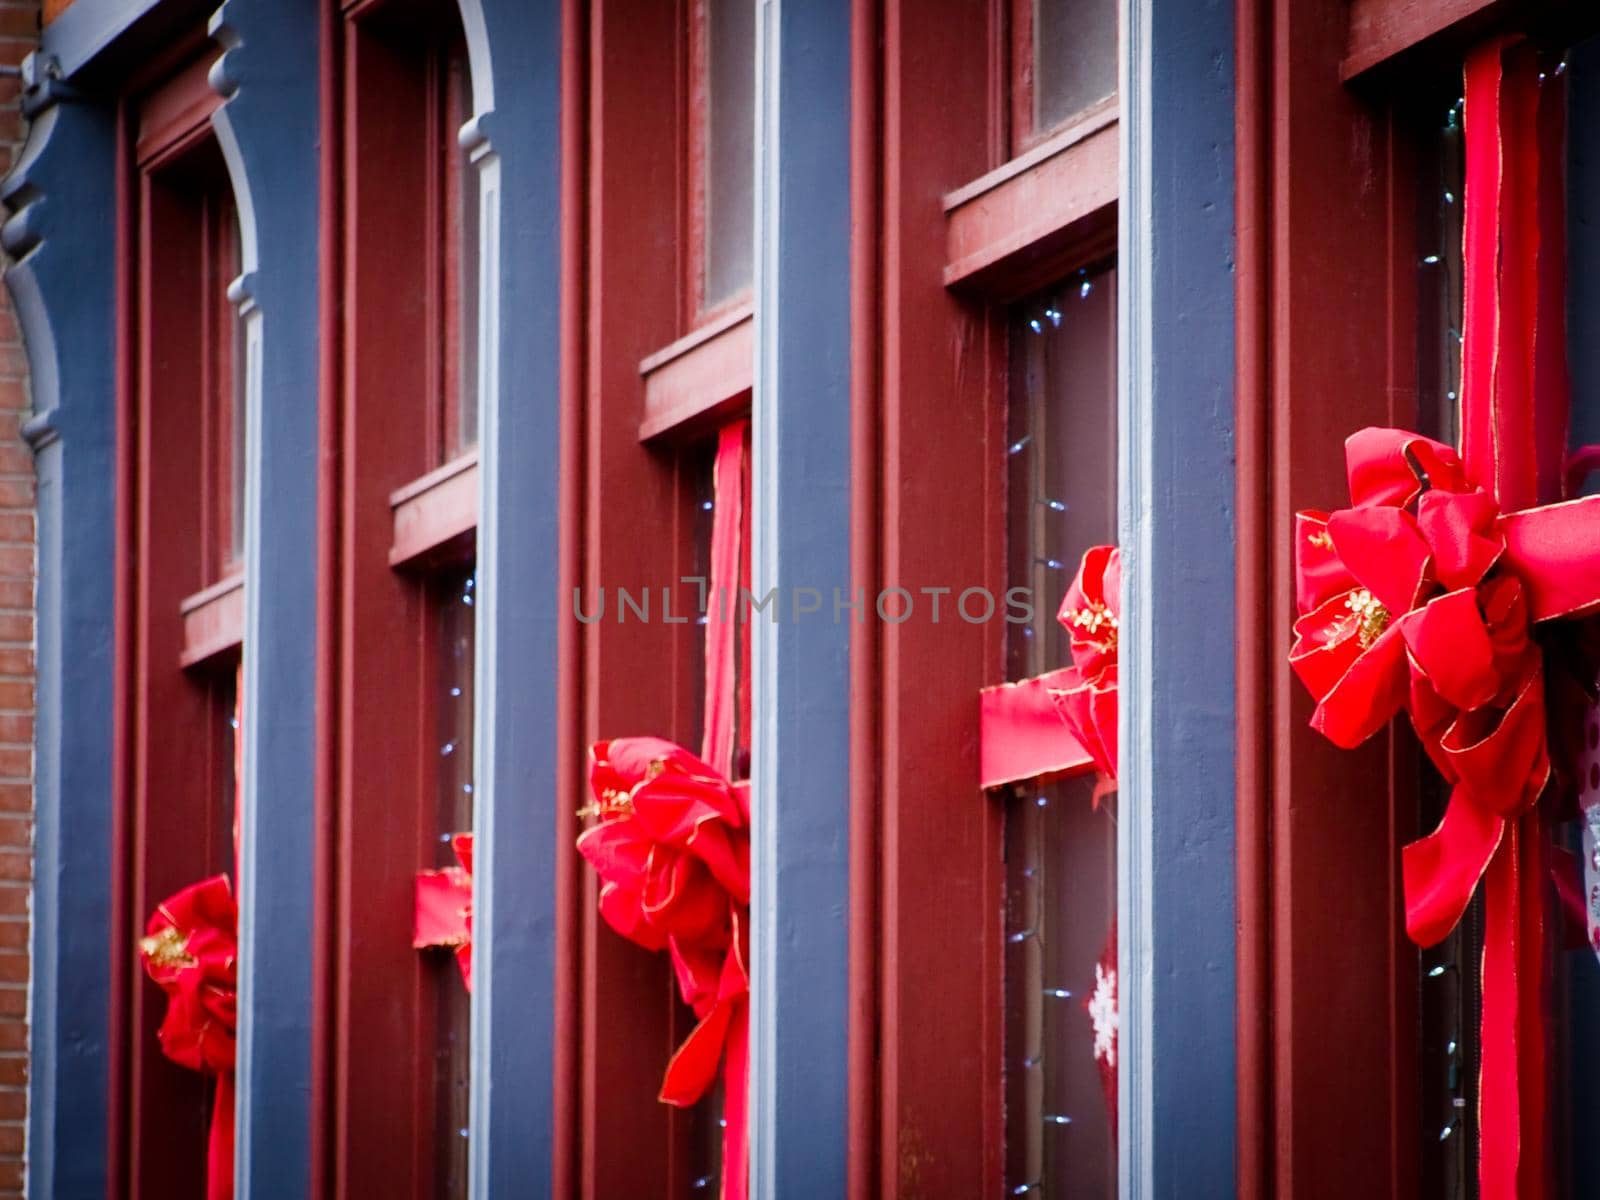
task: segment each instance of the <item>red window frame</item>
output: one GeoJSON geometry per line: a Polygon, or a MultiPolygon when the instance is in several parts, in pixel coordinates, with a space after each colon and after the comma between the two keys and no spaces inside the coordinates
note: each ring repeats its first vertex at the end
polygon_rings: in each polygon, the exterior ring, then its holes
{"type": "Polygon", "coordinates": [[[115,726],[112,998],[110,1176],[118,1190],[134,1196],[201,1196],[206,1188],[206,1127],[213,1088],[206,1078],[164,1058],[156,1036],[167,998],[145,980],[133,945],[149,914],[172,893],[213,873],[235,874],[231,804],[235,743],[233,690],[241,648],[243,579],[234,536],[235,479],[243,469],[234,447],[239,317],[227,292],[238,271],[238,228],[229,179],[209,119],[220,101],[206,81],[213,55],[197,29],[131,82],[118,105],[119,341],[118,346],[117,703],[115,726]]]}
{"type": "Polygon", "coordinates": [[[330,213],[341,309],[332,329],[339,348],[323,451],[333,461],[329,603],[334,614],[325,631],[332,717],[323,732],[328,769],[319,805],[331,818],[332,876],[322,918],[334,941],[328,952],[330,993],[314,1031],[330,1091],[318,1099],[314,1185],[321,1196],[435,1196],[441,1156],[435,1070],[439,986],[461,986],[453,956],[411,948],[415,874],[440,862],[440,626],[449,578],[471,566],[475,552],[478,490],[476,449],[458,443],[462,405],[477,402],[463,385],[460,368],[467,331],[460,327],[462,260],[478,247],[460,245],[463,159],[455,134],[468,114],[458,73],[467,55],[454,0],[418,5],[386,0],[341,3],[329,33],[336,39],[335,87],[328,97],[340,166],[330,213]]]}
{"type": "MultiPolygon", "coordinates": [[[[574,712],[563,776],[581,785],[584,747],[601,738],[654,733],[695,749],[700,743],[703,631],[692,616],[699,594],[681,577],[705,574],[696,542],[706,514],[699,508],[717,428],[748,411],[753,363],[751,305],[747,293],[703,312],[704,198],[700,185],[707,89],[694,64],[704,62],[705,3],[640,7],[620,0],[565,6],[565,90],[570,112],[563,143],[563,171],[568,173],[566,228],[573,234],[563,289],[571,364],[563,371],[570,485],[563,493],[563,522],[576,549],[571,578],[590,612],[603,587],[609,606],[604,620],[572,627],[568,656],[574,712]],[[637,595],[650,588],[653,620],[616,620],[618,589],[637,595]],[[667,624],[660,610],[662,587],[671,587],[674,618],[689,616],[684,624],[667,624]]],[[[666,1063],[695,1021],[679,998],[667,958],[646,953],[612,932],[598,916],[596,880],[570,849],[564,851],[557,1045],[574,1047],[557,1058],[555,1193],[566,1196],[663,1195],[689,1200],[706,1156],[696,1111],[671,1108],[656,1100],[666,1063]]],[[[576,815],[563,812],[557,838],[569,849],[579,830],[576,815]]]]}
{"type": "MultiPolygon", "coordinates": [[[[932,22],[904,0],[884,0],[880,21],[859,18],[855,27],[854,132],[855,209],[879,214],[854,245],[856,427],[853,577],[873,584],[982,586],[998,597],[1006,587],[1005,451],[1010,304],[1050,282],[1114,256],[1118,179],[1117,104],[1094,110],[1012,158],[1008,3],[945,10],[932,22]],[[947,494],[951,479],[971,488],[963,504],[929,503],[947,494]]],[[[916,620],[858,626],[852,655],[854,740],[851,1078],[852,1096],[851,1195],[997,1195],[1003,1178],[1003,806],[978,787],[978,692],[1005,678],[1004,640],[992,626],[916,620]],[[951,947],[959,947],[973,969],[950,971],[951,947]],[[939,1029],[940,1052],[928,1052],[929,1029],[939,1029]]]]}
{"type": "MultiPolygon", "coordinates": [[[[1420,7],[1397,0],[1263,0],[1240,9],[1238,44],[1238,322],[1239,564],[1238,619],[1239,1195],[1248,1198],[1295,1194],[1323,1185],[1328,1162],[1341,1163],[1340,1187],[1351,1194],[1413,1195],[1421,1172],[1417,1043],[1419,955],[1403,933],[1399,846],[1417,836],[1420,752],[1408,730],[1395,726],[1354,753],[1336,749],[1308,727],[1311,704],[1286,664],[1294,616],[1291,514],[1345,494],[1342,437],[1367,424],[1420,428],[1418,312],[1419,197],[1425,184],[1419,131],[1407,106],[1432,80],[1458,78],[1463,51],[1478,38],[1517,27],[1513,6],[1474,0],[1420,7]],[[1388,796],[1387,805],[1351,806],[1350,796],[1388,796]]],[[[1592,30],[1594,18],[1544,9],[1519,15],[1555,38],[1592,30]]]]}

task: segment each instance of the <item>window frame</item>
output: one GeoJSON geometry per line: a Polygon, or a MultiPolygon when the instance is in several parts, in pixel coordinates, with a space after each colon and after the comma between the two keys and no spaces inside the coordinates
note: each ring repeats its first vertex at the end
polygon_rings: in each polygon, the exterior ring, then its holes
{"type": "Polygon", "coordinates": [[[1419,953],[1403,933],[1399,846],[1417,836],[1422,754],[1409,730],[1396,724],[1354,752],[1338,750],[1309,728],[1311,702],[1291,675],[1286,658],[1294,615],[1290,520],[1299,508],[1324,506],[1347,491],[1338,439],[1368,424],[1427,428],[1418,398],[1418,288],[1420,155],[1403,103],[1420,80],[1457,70],[1466,46],[1487,35],[1529,25],[1572,37],[1595,22],[1552,6],[1517,15],[1493,0],[1463,0],[1430,8],[1392,0],[1266,0],[1242,10],[1238,43],[1239,363],[1237,406],[1239,456],[1238,729],[1238,1189],[1245,1200],[1293,1192],[1335,1158],[1349,1167],[1342,1186],[1359,1193],[1408,1195],[1419,1187],[1421,1136],[1417,1044],[1419,953]],[[1341,338],[1328,339],[1327,295],[1369,297],[1339,308],[1341,338]],[[1389,803],[1353,820],[1350,795],[1385,795],[1389,803]],[[1364,185],[1354,188],[1347,147],[1362,147],[1364,185]],[[1330,909],[1330,888],[1345,899],[1330,909]],[[1289,1034],[1316,1028],[1316,1039],[1289,1034]]]}
{"type": "Polygon", "coordinates": [[[116,102],[119,252],[118,309],[126,353],[118,357],[116,683],[113,741],[112,1013],[109,1178],[134,1195],[199,1195],[205,1189],[205,1128],[212,1082],[164,1059],[156,1036],[167,998],[146,982],[133,942],[156,906],[180,888],[216,873],[238,878],[231,846],[216,794],[234,768],[233,705],[221,702],[235,681],[243,638],[243,566],[232,554],[233,477],[231,423],[236,397],[222,393],[223,369],[243,347],[233,339],[238,226],[231,181],[210,122],[222,101],[206,80],[216,51],[194,30],[129,80],[116,102]],[[173,287],[199,286],[214,302],[199,308],[169,301],[173,287]],[[190,725],[208,729],[205,737],[172,739],[166,731],[190,725]],[[216,234],[218,218],[233,212],[232,236],[216,234]],[[171,1151],[192,1138],[191,1154],[171,1151]]]}
{"type": "MultiPolygon", "coordinates": [[[[603,738],[649,733],[698,748],[703,676],[702,628],[692,619],[696,588],[678,581],[697,572],[695,541],[704,449],[720,426],[748,411],[752,369],[751,300],[747,292],[702,313],[703,199],[696,197],[691,111],[704,111],[705,85],[689,67],[705,4],[661,5],[644,12],[623,0],[604,0],[567,26],[563,70],[585,84],[564,134],[564,165],[584,164],[572,203],[583,213],[579,286],[563,288],[571,308],[570,337],[582,364],[564,375],[564,401],[574,416],[574,485],[562,495],[562,520],[577,546],[581,570],[572,578],[590,612],[602,587],[608,604],[604,620],[579,625],[564,593],[559,617],[573,626],[572,671],[562,682],[576,697],[573,775],[581,782],[584,747],[603,738]],[[617,589],[650,589],[652,621],[616,621],[617,589]],[[661,619],[661,589],[672,584],[673,624],[661,619]],[[665,247],[675,257],[660,270],[641,270],[641,264],[660,264],[665,247]],[[618,686],[620,680],[654,679],[650,686],[618,686]]],[[[558,1037],[577,1047],[557,1060],[555,1190],[595,1195],[660,1194],[691,1200],[694,1114],[658,1102],[659,1081],[672,1054],[694,1025],[693,1013],[680,1003],[667,957],[646,953],[613,932],[599,916],[597,882],[573,849],[580,828],[574,804],[558,813],[558,851],[565,866],[557,922],[569,940],[561,956],[558,1037]],[[626,1156],[605,1151],[624,1140],[631,1148],[626,1156]]]]}
{"type": "MultiPolygon", "coordinates": [[[[851,520],[872,530],[856,561],[884,585],[959,582],[1003,594],[1005,580],[1005,441],[1010,304],[1055,279],[1115,257],[1120,183],[1119,110],[1115,100],[1093,108],[1023,153],[1007,158],[1012,103],[1003,1],[933,23],[916,19],[911,6],[891,0],[883,5],[884,63],[881,145],[857,138],[855,165],[881,187],[883,232],[867,300],[879,341],[874,361],[853,365],[885,381],[872,418],[886,456],[857,495],[851,520]],[[948,479],[971,480],[970,503],[927,510],[918,499],[948,479]],[[935,108],[898,99],[936,93],[952,100],[935,108]],[[928,355],[929,342],[965,347],[959,356],[928,355]]],[[[875,781],[855,792],[852,992],[870,994],[869,1033],[852,1039],[852,1105],[872,1110],[868,1132],[851,1155],[852,1194],[898,1194],[913,1187],[939,1194],[994,1194],[1003,1178],[1003,805],[978,787],[978,692],[1005,679],[1005,641],[989,626],[914,621],[880,627],[853,628],[871,697],[859,696],[852,718],[857,755],[870,754],[875,781]],[[920,1031],[937,1027],[960,1053],[934,1056],[919,1048],[920,1031]],[[950,945],[967,946],[983,968],[950,977],[950,945]],[[949,919],[933,925],[924,916],[934,903],[949,919]],[[905,1147],[940,1147],[938,1155],[906,1155],[905,1147]],[[953,698],[929,711],[929,695],[953,698]]]]}
{"type": "Polygon", "coordinates": [[[340,247],[332,263],[345,304],[336,322],[338,361],[325,449],[334,454],[331,619],[324,627],[331,705],[326,807],[332,812],[332,885],[321,920],[336,933],[328,956],[331,1003],[319,1037],[330,1068],[321,1113],[319,1186],[332,1196],[432,1194],[437,1176],[434,1018],[439,974],[457,974],[453,959],[412,949],[412,899],[417,870],[438,866],[438,632],[443,579],[474,563],[480,492],[478,449],[451,447],[462,404],[478,402],[461,393],[459,303],[449,280],[462,280],[461,257],[481,253],[450,235],[448,190],[477,166],[456,149],[455,116],[468,119],[446,90],[452,53],[468,61],[456,0],[416,8],[388,0],[345,0],[337,12],[337,65],[331,97],[344,170],[332,207],[340,247]],[[405,244],[420,248],[415,256],[394,253],[405,244]],[[394,1154],[397,1135],[412,1153],[394,1154]]]}

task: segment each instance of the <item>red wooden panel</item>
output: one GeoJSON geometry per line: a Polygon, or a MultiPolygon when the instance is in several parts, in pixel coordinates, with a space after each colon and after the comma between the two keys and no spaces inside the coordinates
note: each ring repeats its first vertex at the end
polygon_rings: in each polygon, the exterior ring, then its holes
{"type": "Polygon", "coordinates": [[[478,519],[478,456],[474,450],[394,491],[388,498],[394,527],[388,561],[393,567],[424,560],[435,561],[441,556],[458,558],[470,554],[478,519]]]}
{"type": "MultiPolygon", "coordinates": [[[[583,330],[582,587],[591,599],[604,586],[614,611],[616,588],[651,588],[655,597],[691,570],[692,487],[679,452],[640,445],[638,432],[646,411],[641,361],[679,336],[683,244],[677,240],[685,188],[679,117],[687,96],[679,72],[684,10],[667,0],[602,0],[589,8],[587,142],[586,299],[583,330]]],[[[587,1197],[689,1195],[690,1118],[655,1099],[668,1057],[689,1027],[666,961],[623,940],[598,919],[594,874],[582,872],[579,911],[582,973],[576,1000],[582,1033],[579,1062],[578,1194],[587,1197]]],[[[698,626],[664,624],[657,609],[651,622],[616,623],[614,614],[579,631],[582,683],[581,742],[627,734],[658,733],[692,746],[697,743],[698,626]]],[[[674,597],[683,612],[693,588],[683,586],[674,597]]]]}
{"type": "Polygon", "coordinates": [[[333,842],[325,928],[332,930],[327,1097],[322,1161],[336,1196],[432,1196],[437,1174],[435,1055],[439,963],[411,948],[411,901],[416,869],[436,864],[440,774],[436,608],[425,579],[395,572],[392,562],[429,563],[476,524],[475,459],[469,456],[433,471],[443,445],[452,307],[445,279],[451,257],[445,223],[442,61],[459,30],[407,6],[369,4],[352,8],[342,28],[338,86],[342,177],[337,211],[341,313],[337,380],[324,376],[338,417],[324,426],[324,437],[336,437],[335,511],[324,523],[337,531],[330,622],[334,653],[326,787],[333,842]]]}
{"type": "MultiPolygon", "coordinates": [[[[1001,1180],[1001,808],[978,790],[978,690],[1002,679],[1002,633],[993,627],[916,620],[875,629],[879,657],[880,809],[879,1191],[885,1195],[979,1196],[997,1193],[1001,1180]]],[[[1004,324],[945,289],[948,226],[941,198],[992,165],[987,6],[964,4],[911,5],[890,0],[883,7],[882,310],[854,315],[857,325],[875,315],[881,337],[881,487],[879,580],[886,584],[1003,587],[1004,324]]]]}
{"type": "Polygon", "coordinates": [[[1348,433],[1366,424],[1415,424],[1414,210],[1403,143],[1386,117],[1341,87],[1337,67],[1347,6],[1339,0],[1276,0],[1270,14],[1251,12],[1250,21],[1270,20],[1274,41],[1270,97],[1270,178],[1256,181],[1272,220],[1255,262],[1260,325],[1245,336],[1267,336],[1266,373],[1251,381],[1250,449],[1259,472],[1248,552],[1264,556],[1250,577],[1256,592],[1240,607],[1241,638],[1265,639],[1247,694],[1258,709],[1239,713],[1242,724],[1270,721],[1271,746],[1248,741],[1241,816],[1257,873],[1242,886],[1246,912],[1268,922],[1266,933],[1247,928],[1242,940],[1255,950],[1254,969],[1241,974],[1241,1012],[1269,1011],[1270,1051],[1247,1037],[1243,1062],[1267,1074],[1266,1103],[1245,1108],[1250,1195],[1324,1196],[1405,1194],[1417,1143],[1413,1087],[1416,955],[1403,940],[1398,893],[1398,844],[1414,834],[1415,795],[1402,748],[1382,736],[1356,753],[1341,752],[1307,727],[1311,704],[1286,665],[1293,615],[1293,510],[1337,502],[1346,494],[1341,444],[1348,433]],[[1268,912],[1256,905],[1264,874],[1268,912]],[[1325,1169],[1331,1160],[1342,1164],[1335,1179],[1325,1169]]]}
{"type": "MultiPolygon", "coordinates": [[[[127,590],[118,631],[128,648],[119,654],[125,710],[117,723],[127,816],[119,837],[127,855],[126,894],[118,907],[129,944],[155,906],[176,890],[215,871],[232,870],[227,813],[221,785],[233,768],[227,705],[221,703],[233,668],[211,673],[183,670],[186,646],[185,597],[213,581],[216,564],[205,535],[216,501],[204,482],[215,474],[207,431],[214,427],[224,269],[217,259],[217,223],[232,220],[225,177],[215,144],[185,134],[181,147],[153,160],[160,169],[135,172],[119,196],[134,253],[124,276],[123,311],[133,315],[123,364],[130,373],[118,438],[125,437],[119,506],[127,521],[118,532],[127,590]]],[[[118,999],[127,1005],[126,1018],[116,1017],[127,1040],[125,1131],[114,1135],[115,1188],[137,1196],[198,1196],[204,1193],[209,1080],[164,1058],[155,1034],[166,1007],[165,995],[145,980],[137,960],[119,945],[111,951],[123,978],[118,999]]],[[[151,103],[170,98],[158,90],[151,103]]]]}
{"type": "Polygon", "coordinates": [[[192,61],[154,91],[139,105],[136,137],[135,158],[143,165],[208,131],[210,115],[221,105],[221,98],[209,85],[206,74],[217,55],[214,50],[192,61]]]}
{"type": "Polygon", "coordinates": [[[1585,0],[1351,0],[1341,75],[1346,81],[1402,58],[1414,58],[1417,49],[1439,61],[1457,60],[1470,41],[1499,29],[1535,30],[1556,39],[1582,37],[1600,25],[1600,15],[1585,0]]]}
{"type": "Polygon", "coordinates": [[[639,368],[645,382],[644,418],[638,431],[641,441],[669,432],[705,434],[736,409],[748,407],[753,375],[753,316],[748,302],[644,359],[639,368]]]}

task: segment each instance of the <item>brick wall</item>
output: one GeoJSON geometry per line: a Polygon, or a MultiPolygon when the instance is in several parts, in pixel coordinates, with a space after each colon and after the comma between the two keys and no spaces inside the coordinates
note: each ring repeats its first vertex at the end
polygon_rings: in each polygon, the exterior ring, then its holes
{"type": "MultiPolygon", "coordinates": [[[[29,406],[26,358],[7,292],[0,288],[0,1197],[24,1196],[24,1136],[27,1101],[27,988],[33,818],[34,590],[34,475],[32,457],[18,433],[29,406]]],[[[40,0],[0,0],[0,65],[15,66],[35,46],[40,19],[40,0]]],[[[0,177],[9,171],[23,139],[18,80],[0,75],[0,177]]]]}

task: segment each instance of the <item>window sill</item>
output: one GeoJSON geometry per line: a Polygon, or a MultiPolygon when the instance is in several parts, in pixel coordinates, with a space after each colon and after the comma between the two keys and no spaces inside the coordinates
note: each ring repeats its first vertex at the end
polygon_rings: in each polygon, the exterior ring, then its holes
{"type": "Polygon", "coordinates": [[[1114,248],[1120,158],[1117,105],[1113,101],[1024,154],[944,197],[947,222],[946,286],[978,290],[1001,300],[1013,299],[1114,248]]]}
{"type": "Polygon", "coordinates": [[[745,402],[752,388],[754,352],[752,304],[744,303],[640,362],[640,372],[645,384],[645,414],[639,430],[640,441],[648,441],[670,433],[697,432],[715,423],[745,402]]]}
{"type": "Polygon", "coordinates": [[[393,538],[388,560],[392,567],[413,566],[468,555],[475,543],[478,514],[478,454],[474,449],[393,492],[389,499],[393,520],[393,538]]]}
{"type": "Polygon", "coordinates": [[[244,575],[239,572],[183,600],[180,605],[183,628],[183,648],[180,655],[180,665],[185,670],[242,647],[244,615],[244,575]]]}

